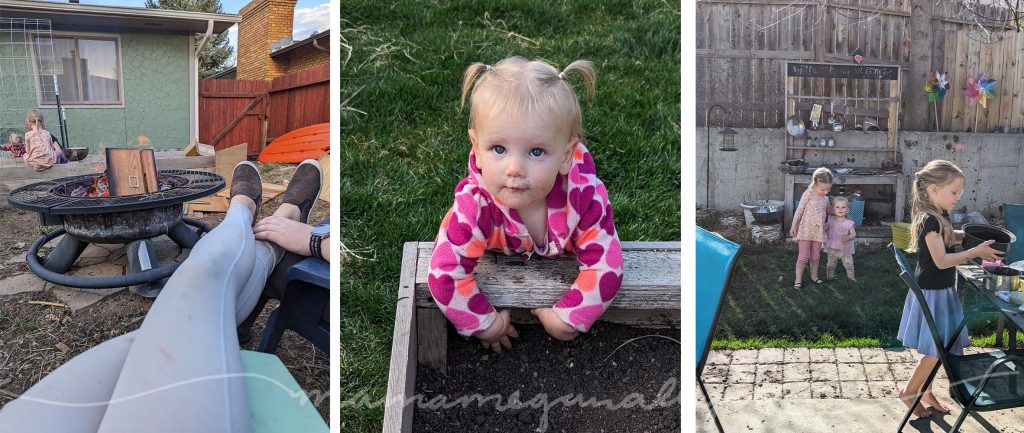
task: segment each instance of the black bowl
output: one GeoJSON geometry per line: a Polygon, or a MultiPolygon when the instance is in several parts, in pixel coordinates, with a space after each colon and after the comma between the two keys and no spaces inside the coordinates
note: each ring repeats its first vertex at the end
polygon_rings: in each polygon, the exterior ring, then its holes
{"type": "Polygon", "coordinates": [[[972,248],[986,241],[991,240],[995,241],[990,247],[1008,254],[1010,248],[1010,244],[1016,241],[1015,235],[1009,231],[999,226],[984,224],[966,224],[962,227],[965,234],[963,242],[963,248],[968,249],[972,248]]]}
{"type": "Polygon", "coordinates": [[[778,223],[782,221],[783,214],[782,210],[768,211],[767,209],[759,208],[760,209],[755,209],[751,212],[754,219],[757,223],[764,224],[774,224],[778,223]]]}
{"type": "Polygon", "coordinates": [[[63,151],[64,155],[71,161],[79,161],[83,159],[87,156],[89,152],[89,148],[85,147],[74,147],[72,148],[64,148],[63,151]]]}

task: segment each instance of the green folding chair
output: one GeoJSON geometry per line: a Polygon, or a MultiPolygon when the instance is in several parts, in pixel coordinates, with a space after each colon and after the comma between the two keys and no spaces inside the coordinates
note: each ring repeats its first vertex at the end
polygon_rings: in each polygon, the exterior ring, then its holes
{"type": "MultiPolygon", "coordinates": [[[[957,355],[949,353],[955,340],[970,319],[982,314],[1002,314],[998,311],[988,310],[975,313],[965,318],[951,335],[950,341],[946,344],[942,341],[929,308],[919,285],[904,254],[894,244],[890,244],[901,272],[900,276],[910,289],[919,303],[936,346],[940,349],[939,356],[940,360],[932,370],[921,388],[926,390],[934,378],[940,366],[944,368],[950,383],[951,394],[957,404],[962,407],[962,411],[956,421],[949,429],[949,433],[957,432],[971,410],[979,412],[1024,407],[1024,350],[1006,350],[967,355],[957,355]]],[[[923,396],[923,392],[918,395],[903,419],[897,431],[901,433],[909,420],[911,415],[923,396]]]]}
{"type": "Polygon", "coordinates": [[[306,396],[301,388],[276,355],[250,351],[242,351],[242,364],[248,391],[252,431],[256,433],[289,433],[293,432],[314,433],[327,433],[329,429],[312,402],[306,396]]]}

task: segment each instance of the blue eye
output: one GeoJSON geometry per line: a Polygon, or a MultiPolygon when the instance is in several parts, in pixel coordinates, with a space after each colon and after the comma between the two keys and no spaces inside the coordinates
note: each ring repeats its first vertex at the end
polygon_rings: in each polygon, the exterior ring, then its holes
{"type": "Polygon", "coordinates": [[[491,150],[495,153],[501,155],[506,153],[506,150],[504,146],[496,145],[491,147],[491,150]]]}
{"type": "Polygon", "coordinates": [[[536,157],[540,157],[544,155],[545,153],[546,152],[542,149],[538,148],[531,149],[530,156],[536,157]]]}

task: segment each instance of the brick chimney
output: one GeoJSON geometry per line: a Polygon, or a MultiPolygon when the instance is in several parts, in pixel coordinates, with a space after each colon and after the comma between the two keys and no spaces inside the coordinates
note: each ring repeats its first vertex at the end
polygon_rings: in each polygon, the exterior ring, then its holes
{"type": "Polygon", "coordinates": [[[241,21],[238,28],[238,41],[236,67],[236,79],[259,80],[269,80],[286,74],[287,62],[275,62],[270,57],[271,43],[292,35],[294,10],[297,0],[253,0],[240,11],[241,21]]]}

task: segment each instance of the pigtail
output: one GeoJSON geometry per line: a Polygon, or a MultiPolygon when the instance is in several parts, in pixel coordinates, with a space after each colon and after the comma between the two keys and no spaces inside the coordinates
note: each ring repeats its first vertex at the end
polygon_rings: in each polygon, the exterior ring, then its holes
{"type": "Polygon", "coordinates": [[[468,67],[465,72],[462,86],[460,102],[460,109],[464,107],[466,99],[477,81],[481,76],[491,68],[490,66],[483,63],[477,62],[468,67]]]}
{"type": "Polygon", "coordinates": [[[576,73],[582,80],[588,103],[592,101],[594,93],[596,80],[596,73],[592,62],[585,60],[578,60],[571,63],[558,75],[560,79],[568,80],[570,74],[576,73]]]}

